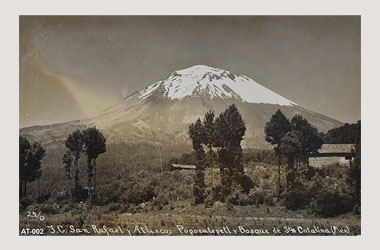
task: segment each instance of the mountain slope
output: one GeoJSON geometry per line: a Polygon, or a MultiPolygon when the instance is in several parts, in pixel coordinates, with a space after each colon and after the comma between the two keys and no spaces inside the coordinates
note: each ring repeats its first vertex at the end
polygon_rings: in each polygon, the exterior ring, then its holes
{"type": "MultiPolygon", "coordinates": [[[[320,114],[308,110],[262,86],[253,80],[243,75],[237,75],[225,70],[213,68],[202,65],[197,65],[189,68],[173,72],[164,80],[152,84],[132,94],[123,101],[91,119],[72,122],[67,125],[63,126],[65,132],[60,132],[59,125],[53,126],[55,131],[50,131],[50,134],[61,135],[66,134],[70,127],[96,126],[104,132],[108,140],[112,142],[125,142],[132,143],[149,142],[153,143],[157,142],[186,144],[190,142],[187,135],[189,125],[199,117],[203,117],[208,110],[214,110],[216,115],[222,112],[232,103],[236,104],[246,123],[247,130],[243,146],[250,147],[269,147],[264,138],[264,127],[266,123],[277,109],[281,109],[289,119],[296,114],[301,114],[322,132],[341,125],[340,122],[320,114]]],[[[34,130],[30,128],[28,134],[32,135],[34,130]]]]}

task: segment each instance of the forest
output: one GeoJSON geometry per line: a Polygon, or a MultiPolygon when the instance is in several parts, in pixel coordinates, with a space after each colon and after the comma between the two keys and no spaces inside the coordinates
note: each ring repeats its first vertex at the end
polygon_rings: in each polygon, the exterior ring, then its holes
{"type": "Polygon", "coordinates": [[[273,150],[245,148],[241,146],[246,130],[244,119],[235,105],[230,106],[218,116],[211,110],[191,124],[188,131],[191,144],[180,147],[170,144],[159,146],[146,143],[135,144],[119,143],[108,143],[101,131],[94,127],[73,131],[66,139],[63,145],[58,145],[58,150],[50,151],[37,142],[30,142],[25,138],[19,137],[19,177],[20,215],[30,211],[41,211],[47,219],[43,221],[32,222],[20,216],[20,228],[28,227],[32,223],[46,227],[59,224],[81,228],[92,223],[127,226],[141,223],[148,226],[174,228],[178,223],[197,227],[229,225],[234,226],[289,226],[301,224],[305,226],[328,226],[333,222],[338,225],[350,225],[351,234],[360,234],[361,183],[360,120],[355,124],[348,124],[322,133],[299,114],[289,119],[279,109],[265,125],[265,140],[273,146],[273,150]],[[317,152],[324,143],[340,143],[353,144],[351,165],[347,166],[336,164],[315,168],[309,164],[309,155],[317,152]],[[172,163],[195,165],[195,170],[169,171],[172,163]]]}

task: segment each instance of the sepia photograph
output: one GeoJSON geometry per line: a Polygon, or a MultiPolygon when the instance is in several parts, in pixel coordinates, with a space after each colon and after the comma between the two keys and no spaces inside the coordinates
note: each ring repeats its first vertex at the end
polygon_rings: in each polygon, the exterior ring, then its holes
{"type": "Polygon", "coordinates": [[[268,16],[252,15],[181,16],[163,15],[19,15],[19,114],[18,222],[18,236],[361,236],[361,15],[272,15],[268,16]]]}

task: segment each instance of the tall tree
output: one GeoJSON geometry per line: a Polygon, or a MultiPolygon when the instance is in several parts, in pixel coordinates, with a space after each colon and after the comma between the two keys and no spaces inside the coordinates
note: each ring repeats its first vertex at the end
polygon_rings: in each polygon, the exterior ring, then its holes
{"type": "Polygon", "coordinates": [[[20,136],[19,139],[19,195],[20,197],[24,196],[24,195],[26,191],[27,173],[28,163],[29,151],[31,147],[31,146],[28,140],[20,136]]]}
{"type": "Polygon", "coordinates": [[[300,153],[298,157],[298,161],[306,163],[309,168],[309,154],[313,153],[317,153],[318,149],[320,149],[323,143],[323,140],[317,128],[312,125],[305,119],[301,115],[297,114],[291,120],[291,125],[292,129],[297,135],[301,144],[300,153]]]}
{"type": "Polygon", "coordinates": [[[90,191],[90,198],[91,198],[95,197],[96,193],[96,160],[99,155],[106,152],[106,139],[102,133],[95,127],[90,127],[83,131],[84,150],[87,155],[88,169],[88,184],[90,191]],[[93,187],[93,191],[91,194],[91,185],[93,187]],[[94,165],[92,166],[91,162],[93,159],[94,165]],[[94,173],[93,175],[92,171],[94,167],[94,173]],[[92,184],[92,179],[94,176],[94,180],[92,184]]]}
{"type": "Polygon", "coordinates": [[[215,118],[214,111],[210,110],[205,115],[202,125],[203,125],[204,133],[204,143],[207,147],[208,149],[207,166],[210,170],[212,185],[211,192],[212,192],[214,185],[214,177],[212,169],[214,164],[215,156],[213,149],[214,144],[216,137],[215,121],[214,118],[215,118]]]}
{"type": "Polygon", "coordinates": [[[65,142],[66,147],[71,151],[74,158],[75,174],[75,189],[74,187],[75,193],[76,197],[79,191],[78,189],[79,187],[78,183],[79,181],[79,167],[78,162],[80,158],[80,155],[83,151],[84,142],[83,141],[83,133],[79,130],[75,131],[69,135],[65,142]]]}
{"type": "Polygon", "coordinates": [[[289,121],[286,116],[282,113],[280,109],[278,109],[275,114],[273,114],[270,120],[266,123],[265,128],[265,137],[266,141],[275,146],[274,149],[276,156],[278,160],[278,175],[277,186],[278,196],[280,199],[282,187],[281,186],[281,152],[279,149],[281,145],[283,136],[291,130],[291,125],[289,121]]]}
{"type": "Polygon", "coordinates": [[[286,133],[283,138],[279,149],[280,150],[282,155],[284,155],[287,159],[288,166],[287,171],[287,188],[288,192],[294,185],[295,179],[295,170],[294,166],[296,157],[298,156],[301,149],[301,144],[298,135],[294,132],[296,131],[292,131],[287,133],[286,133]]]}
{"type": "Polygon", "coordinates": [[[215,139],[216,135],[215,123],[214,118],[215,118],[214,111],[210,110],[205,115],[202,125],[203,125],[204,133],[204,142],[211,151],[212,149],[212,147],[214,144],[215,139]]]}
{"type": "Polygon", "coordinates": [[[196,168],[195,170],[196,172],[194,180],[194,185],[193,192],[196,204],[203,203],[205,199],[205,183],[204,179],[205,159],[205,153],[202,144],[205,140],[205,136],[204,127],[203,128],[200,118],[194,124],[189,125],[189,136],[192,141],[193,148],[195,151],[195,155],[196,159],[195,162],[196,168]]]}
{"type": "Polygon", "coordinates": [[[40,180],[42,172],[41,167],[41,161],[45,155],[46,151],[38,142],[34,142],[32,146],[30,152],[30,158],[29,156],[30,164],[31,168],[29,168],[31,172],[29,174],[31,181],[36,180],[37,180],[36,194],[35,198],[38,202],[39,201],[40,195],[40,180]]]}
{"type": "MultiPolygon", "coordinates": [[[[41,161],[45,154],[45,150],[37,141],[31,145],[28,140],[20,136],[19,139],[19,189],[20,187],[19,193],[21,197],[26,195],[27,182],[32,182],[36,180],[36,178],[38,182],[42,172],[40,168],[41,168],[41,161]]],[[[36,197],[38,200],[39,194],[39,183],[36,190],[36,197]]]]}
{"type": "Polygon", "coordinates": [[[215,121],[216,133],[217,138],[216,142],[216,146],[220,147],[218,153],[221,164],[222,182],[222,186],[226,188],[225,195],[229,195],[231,192],[231,188],[233,183],[239,184],[244,172],[242,161],[242,153],[241,142],[246,130],[245,123],[242,117],[235,104],[231,104],[225,111],[219,115],[215,121]],[[226,174],[225,169],[228,169],[226,174]]]}
{"type": "Polygon", "coordinates": [[[69,149],[64,155],[62,159],[64,167],[65,173],[65,180],[66,184],[65,186],[65,190],[70,196],[72,199],[71,181],[71,173],[72,161],[73,161],[71,152],[69,149]]]}

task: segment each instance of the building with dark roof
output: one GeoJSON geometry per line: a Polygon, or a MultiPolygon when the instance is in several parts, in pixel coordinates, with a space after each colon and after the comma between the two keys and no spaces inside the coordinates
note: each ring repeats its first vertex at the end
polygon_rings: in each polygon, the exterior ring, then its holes
{"type": "Polygon", "coordinates": [[[352,150],[354,146],[354,144],[323,144],[320,150],[318,150],[318,153],[311,154],[309,157],[309,162],[310,166],[319,167],[321,167],[325,165],[330,165],[336,163],[337,163],[341,165],[349,165],[352,158],[352,150]]]}

